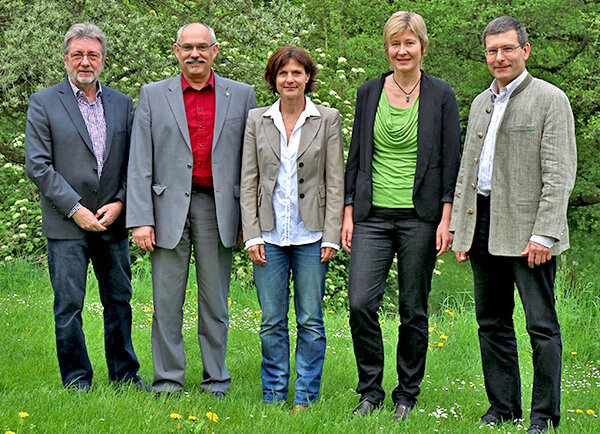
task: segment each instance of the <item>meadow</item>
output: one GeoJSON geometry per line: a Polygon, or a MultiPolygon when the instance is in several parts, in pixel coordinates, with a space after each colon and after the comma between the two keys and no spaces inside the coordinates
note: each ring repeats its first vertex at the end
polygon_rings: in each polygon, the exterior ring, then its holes
{"type": "MultiPolygon", "coordinates": [[[[234,281],[231,288],[230,327],[227,361],[233,381],[229,393],[221,401],[201,392],[202,367],[196,333],[197,296],[192,274],[184,309],[184,332],[187,355],[186,393],[166,399],[128,387],[117,388],[108,383],[103,344],[102,309],[91,269],[84,315],[84,325],[89,353],[95,370],[94,387],[87,393],[73,393],[62,388],[56,359],[52,310],[52,293],[45,265],[19,260],[0,264],[0,432],[156,433],[173,432],[323,433],[354,432],[445,432],[460,433],[483,432],[525,432],[529,420],[494,428],[479,428],[478,421],[488,406],[483,383],[472,302],[470,267],[457,264],[448,253],[438,265],[431,298],[430,338],[426,374],[417,406],[407,421],[399,425],[392,419],[393,405],[389,396],[395,385],[395,346],[397,339],[398,318],[390,312],[381,314],[386,354],[384,386],[388,392],[384,409],[365,418],[351,415],[359,397],[354,391],[357,379],[347,314],[344,309],[324,311],[328,342],[320,401],[300,414],[290,414],[291,401],[279,406],[265,406],[261,401],[259,328],[261,315],[255,294],[246,282],[234,281]]],[[[599,333],[600,304],[594,269],[579,261],[576,269],[571,255],[559,261],[561,265],[557,278],[557,305],[563,333],[562,423],[557,433],[600,433],[600,424],[595,413],[600,413],[600,364],[599,333]]],[[[149,266],[145,259],[134,266],[133,333],[134,345],[141,364],[140,375],[150,383],[152,376],[151,336],[152,304],[149,266]]],[[[518,299],[515,318],[520,351],[524,416],[528,416],[532,378],[531,353],[522,310],[518,299]]],[[[292,344],[296,341],[293,310],[290,314],[292,344]]]]}

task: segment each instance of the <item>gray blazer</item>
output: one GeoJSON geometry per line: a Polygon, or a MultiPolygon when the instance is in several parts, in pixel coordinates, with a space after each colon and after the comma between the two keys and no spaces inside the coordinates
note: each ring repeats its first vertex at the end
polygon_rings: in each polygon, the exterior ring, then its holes
{"type": "MultiPolygon", "coordinates": [[[[183,96],[181,75],[174,77],[142,87],[133,126],[128,177],[127,206],[127,227],[151,226],[155,228],[156,243],[159,247],[173,249],[181,238],[191,199],[193,158],[183,96]]],[[[232,247],[236,242],[239,225],[239,187],[243,133],[248,111],[257,106],[253,88],[246,84],[223,78],[215,74],[215,119],[212,149],[212,170],[218,229],[224,247],[232,247]]]]}
{"type": "MultiPolygon", "coordinates": [[[[569,247],[567,216],[568,199],[573,188],[576,171],[576,147],[573,116],[567,96],[557,87],[529,75],[512,93],[497,134],[495,147],[491,194],[489,249],[490,254],[505,256],[519,256],[526,246],[532,233],[556,239],[552,252],[555,256],[569,247]]],[[[463,154],[455,192],[454,204],[450,229],[455,234],[453,245],[455,251],[468,252],[472,244],[477,217],[476,192],[479,159],[493,108],[490,91],[486,90],[475,98],[471,107],[463,154]]]]}
{"type": "MultiPolygon", "coordinates": [[[[133,119],[133,108],[131,98],[106,86],[102,86],[102,101],[105,113],[107,138],[102,175],[99,180],[97,163],[87,129],[68,79],[63,82],[34,94],[30,97],[27,117],[25,141],[27,174],[40,189],[42,212],[42,235],[48,238],[59,239],[80,239],[87,233],[71,219],[66,217],[73,207],[79,202],[94,213],[105,204],[117,201],[125,202],[126,190],[126,171],[131,127],[133,119]]],[[[125,225],[125,212],[121,214],[104,232],[97,235],[107,240],[121,239],[127,236],[125,225]]]]}
{"type": "MultiPolygon", "coordinates": [[[[338,110],[316,105],[322,117],[311,116],[307,118],[302,130],[297,156],[298,204],[304,226],[310,231],[323,231],[322,241],[339,244],[343,206],[344,183],[343,148],[340,116],[338,110]]],[[[242,224],[245,241],[261,236],[262,231],[271,231],[274,226],[272,198],[280,165],[280,133],[274,123],[272,118],[263,116],[269,107],[263,107],[250,111],[245,131],[242,170],[242,187],[241,198],[242,224]]]]}

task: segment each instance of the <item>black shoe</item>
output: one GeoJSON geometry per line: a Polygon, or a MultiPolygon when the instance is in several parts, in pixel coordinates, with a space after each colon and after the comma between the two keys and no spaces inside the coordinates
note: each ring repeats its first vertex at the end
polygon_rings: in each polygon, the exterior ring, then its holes
{"type": "Polygon", "coordinates": [[[395,411],[393,417],[396,421],[405,421],[408,417],[413,407],[409,405],[401,403],[397,403],[395,407],[395,411]]]}
{"type": "Polygon", "coordinates": [[[548,432],[548,427],[546,426],[541,425],[537,424],[532,424],[529,428],[527,432],[527,434],[539,434],[548,432]]]}
{"type": "Polygon", "coordinates": [[[130,380],[129,380],[133,386],[134,386],[139,390],[147,392],[150,392],[154,389],[146,383],[145,383],[139,375],[136,375],[135,377],[130,380]]]}
{"type": "Polygon", "coordinates": [[[64,387],[73,392],[84,392],[84,393],[89,391],[91,387],[91,384],[87,383],[79,382],[73,382],[64,387]]]}
{"type": "Polygon", "coordinates": [[[225,398],[225,392],[221,391],[211,391],[213,392],[209,392],[217,399],[221,399],[225,398]]]}
{"type": "Polygon", "coordinates": [[[374,411],[380,408],[381,404],[381,403],[377,404],[367,400],[364,400],[357,406],[353,413],[355,415],[357,415],[366,416],[370,414],[374,411]]]}
{"type": "Polygon", "coordinates": [[[516,420],[510,416],[499,415],[493,412],[489,412],[481,416],[480,427],[487,426],[493,426],[493,425],[497,426],[505,422],[510,422],[514,424],[516,420]]]}

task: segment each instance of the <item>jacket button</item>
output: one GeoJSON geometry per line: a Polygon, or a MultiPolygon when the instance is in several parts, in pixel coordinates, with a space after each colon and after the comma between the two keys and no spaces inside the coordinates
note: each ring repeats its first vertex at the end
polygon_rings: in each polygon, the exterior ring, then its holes
{"type": "Polygon", "coordinates": [[[190,193],[186,191],[185,193],[184,193],[186,197],[189,197],[190,195],[190,193]]]}
{"type": "Polygon", "coordinates": [[[476,188],[476,184],[472,183],[471,186],[471,187],[474,191],[476,188]]]}
{"type": "Polygon", "coordinates": [[[192,168],[192,164],[188,163],[187,166],[187,168],[191,169],[192,168]]]}
{"type": "Polygon", "coordinates": [[[299,167],[303,167],[304,165],[303,161],[302,163],[301,161],[298,165],[299,167]]]}
{"type": "Polygon", "coordinates": [[[491,113],[491,109],[492,108],[488,107],[485,109],[486,113],[489,113],[487,114],[491,113]]]}
{"type": "Polygon", "coordinates": [[[469,208],[467,211],[467,214],[473,214],[473,209],[469,208]]]}
{"type": "Polygon", "coordinates": [[[304,192],[303,194],[302,192],[299,196],[300,199],[303,199],[305,196],[304,192]]]}
{"type": "Polygon", "coordinates": [[[95,195],[97,195],[98,191],[95,189],[91,192],[95,195]]]}
{"type": "Polygon", "coordinates": [[[300,184],[304,182],[304,179],[302,178],[300,178],[298,182],[300,183],[300,184]]]}
{"type": "Polygon", "coordinates": [[[482,132],[478,132],[477,135],[478,138],[482,138],[483,137],[483,133],[482,132]]]}
{"type": "Polygon", "coordinates": [[[474,163],[478,163],[478,159],[476,156],[474,159],[474,163]]]}

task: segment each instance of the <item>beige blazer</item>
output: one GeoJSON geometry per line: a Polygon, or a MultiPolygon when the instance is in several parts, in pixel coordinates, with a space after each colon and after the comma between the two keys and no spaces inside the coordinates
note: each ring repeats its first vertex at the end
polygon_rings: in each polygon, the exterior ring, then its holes
{"type": "MultiPolygon", "coordinates": [[[[341,131],[341,120],[338,110],[316,105],[321,117],[313,116],[307,118],[302,129],[299,147],[297,154],[298,206],[304,226],[310,231],[323,231],[322,241],[339,244],[343,209],[344,183],[343,141],[341,131]]],[[[261,237],[263,231],[271,231],[274,226],[272,198],[280,165],[280,132],[276,127],[272,118],[263,116],[269,107],[263,107],[249,111],[244,140],[242,162],[240,202],[244,240],[261,237]]]]}
{"type": "MultiPolygon", "coordinates": [[[[505,256],[519,256],[526,246],[532,233],[556,239],[552,252],[555,256],[569,247],[567,216],[568,200],[573,187],[576,173],[576,147],[573,116],[569,102],[564,92],[551,84],[528,75],[511,95],[498,131],[495,145],[490,202],[490,232],[488,249],[491,254],[505,256]]],[[[490,91],[486,90],[475,98],[471,106],[463,154],[455,191],[454,203],[450,230],[454,232],[453,250],[468,253],[472,243],[477,219],[476,192],[479,159],[493,108],[490,91]]]]}

